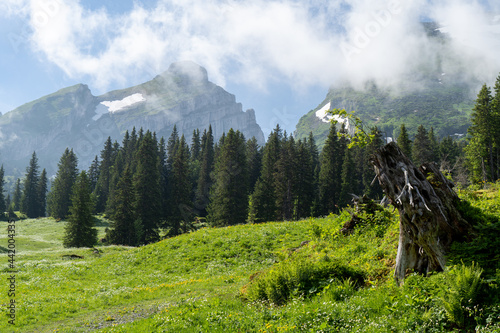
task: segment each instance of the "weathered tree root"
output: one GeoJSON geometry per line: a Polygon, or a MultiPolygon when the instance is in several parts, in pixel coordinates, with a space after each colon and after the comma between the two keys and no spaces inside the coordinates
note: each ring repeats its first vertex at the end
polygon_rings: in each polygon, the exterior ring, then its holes
{"type": "Polygon", "coordinates": [[[469,223],[462,218],[455,204],[460,200],[453,190],[453,183],[445,178],[434,163],[427,163],[417,169],[395,143],[390,143],[376,151],[371,161],[374,166],[377,177],[390,203],[398,209],[400,217],[400,230],[398,251],[396,261],[395,276],[396,280],[402,283],[407,273],[414,271],[424,274],[433,271],[442,271],[446,265],[446,256],[453,241],[461,241],[470,236],[472,229],[469,223]]]}

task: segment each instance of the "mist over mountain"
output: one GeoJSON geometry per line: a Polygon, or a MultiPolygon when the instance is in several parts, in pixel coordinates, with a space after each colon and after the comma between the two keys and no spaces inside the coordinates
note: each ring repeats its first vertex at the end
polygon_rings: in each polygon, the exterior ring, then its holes
{"type": "Polygon", "coordinates": [[[262,130],[256,122],[254,109],[243,112],[241,103],[236,103],[235,96],[209,81],[206,69],[191,62],[179,62],[171,65],[168,70],[150,81],[133,87],[109,92],[95,97],[87,85],[81,84],[66,88],[21,106],[5,114],[0,117],[0,157],[8,172],[22,174],[32,153],[36,151],[40,166],[47,169],[49,175],[54,174],[60,157],[66,147],[73,148],[78,157],[80,168],[86,168],[95,156],[99,154],[108,136],[120,142],[125,131],[134,128],[155,131],[158,137],[168,138],[174,126],[190,140],[195,129],[202,131],[211,125],[216,139],[231,128],[239,130],[248,138],[255,136],[259,143],[263,144],[265,140],[262,130]]]}
{"type": "MultiPolygon", "coordinates": [[[[295,134],[297,138],[304,138],[312,131],[319,145],[323,145],[329,129],[331,116],[325,111],[337,108],[356,112],[367,127],[376,126],[389,138],[398,137],[400,125],[404,122],[411,135],[415,134],[417,127],[422,124],[427,128],[433,127],[438,136],[463,136],[470,124],[470,116],[476,95],[485,77],[474,71],[473,63],[466,62],[462,57],[457,57],[452,39],[445,28],[434,22],[422,22],[419,26],[425,33],[427,50],[425,56],[407,63],[404,71],[397,76],[389,73],[390,79],[385,80],[382,75],[371,78],[354,77],[350,80],[338,80],[329,90],[325,99],[315,108],[302,117],[297,124],[295,134]]],[[[390,54],[386,54],[389,60],[394,59],[390,54]]]]}

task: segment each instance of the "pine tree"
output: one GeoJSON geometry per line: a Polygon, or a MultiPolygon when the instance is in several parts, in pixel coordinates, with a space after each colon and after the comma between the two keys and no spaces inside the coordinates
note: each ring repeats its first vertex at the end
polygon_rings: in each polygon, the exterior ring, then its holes
{"type": "Polygon", "coordinates": [[[88,174],[89,176],[89,180],[91,188],[91,191],[94,192],[97,185],[98,180],[99,176],[99,165],[100,167],[99,161],[97,156],[96,155],[92,163],[89,168],[88,174]]]}
{"type": "Polygon", "coordinates": [[[214,226],[223,226],[239,224],[245,222],[247,217],[248,193],[248,174],[246,162],[246,149],[245,139],[240,132],[230,129],[220,148],[220,153],[216,161],[213,181],[215,182],[212,187],[207,219],[210,224],[214,226]]]}
{"type": "Polygon", "coordinates": [[[195,129],[197,130],[193,130],[192,142],[191,145],[191,156],[193,161],[195,161],[199,160],[200,156],[201,148],[200,137],[200,133],[199,129],[195,129]]]}
{"type": "Polygon", "coordinates": [[[195,193],[194,207],[198,212],[198,216],[205,217],[207,214],[206,207],[208,206],[209,200],[210,190],[212,183],[211,176],[214,166],[214,140],[211,126],[209,126],[208,132],[204,132],[202,139],[202,143],[201,160],[199,176],[195,193]]]}
{"type": "Polygon", "coordinates": [[[494,164],[496,180],[500,179],[500,74],[496,80],[494,88],[493,87],[494,95],[491,104],[491,125],[493,140],[493,151],[492,156],[494,160],[494,164]]]}
{"type": "Polygon", "coordinates": [[[167,161],[168,170],[170,171],[172,169],[173,165],[174,157],[176,154],[176,147],[178,147],[179,137],[179,136],[176,125],[174,125],[173,130],[167,142],[167,150],[168,154],[167,161]]]}
{"type": "Polygon", "coordinates": [[[255,137],[252,137],[252,139],[248,140],[246,145],[247,157],[247,161],[249,176],[249,184],[248,188],[249,190],[249,194],[253,192],[257,181],[259,177],[261,172],[262,156],[262,152],[259,146],[255,137]]]}
{"type": "Polygon", "coordinates": [[[13,210],[18,211],[20,211],[21,201],[22,196],[21,185],[21,180],[18,178],[16,182],[16,186],[14,192],[12,202],[13,210]]]}
{"type": "Polygon", "coordinates": [[[184,134],[182,135],[174,150],[175,152],[171,173],[171,187],[170,200],[172,205],[170,217],[170,230],[169,235],[179,235],[182,231],[186,232],[190,227],[190,223],[192,220],[192,214],[193,210],[192,205],[192,185],[190,181],[189,148],[185,140],[184,134]]]}
{"type": "Polygon", "coordinates": [[[12,202],[10,194],[7,194],[7,197],[5,199],[5,205],[6,209],[9,209],[11,206],[12,202]]]}
{"type": "Polygon", "coordinates": [[[169,200],[169,189],[168,185],[169,179],[169,173],[167,165],[167,156],[166,143],[164,137],[161,137],[159,144],[159,148],[158,155],[159,163],[160,185],[160,194],[161,214],[161,218],[162,222],[167,221],[170,207],[169,200]]]}
{"type": "Polygon", "coordinates": [[[351,194],[354,194],[355,188],[357,187],[355,173],[354,162],[352,158],[352,153],[350,149],[347,149],[345,153],[344,158],[341,177],[342,177],[341,184],[341,190],[340,194],[339,201],[340,206],[344,206],[348,205],[351,201],[351,194]]]}
{"type": "Polygon", "coordinates": [[[280,157],[283,134],[281,129],[278,124],[277,127],[271,132],[263,149],[262,166],[262,170],[261,175],[256,184],[254,192],[251,195],[250,200],[248,222],[252,223],[259,222],[272,221],[278,219],[278,209],[276,205],[277,195],[275,188],[275,179],[277,162],[280,157]]]}
{"type": "Polygon", "coordinates": [[[23,193],[21,199],[21,212],[27,215],[28,218],[34,218],[38,217],[39,210],[39,206],[38,195],[37,191],[39,179],[39,172],[38,159],[35,152],[33,152],[32,157],[26,171],[26,177],[24,183],[23,193]]]}
{"type": "Polygon", "coordinates": [[[78,176],[73,187],[71,198],[70,214],[68,219],[69,221],[65,229],[65,234],[63,242],[64,247],[93,247],[97,242],[97,229],[94,228],[94,222],[92,214],[93,210],[93,203],[91,199],[90,184],[88,177],[85,171],[82,171],[78,176]]]}
{"type": "Polygon", "coordinates": [[[4,192],[4,187],[5,183],[4,178],[4,169],[3,164],[0,168],[0,219],[3,219],[5,215],[5,213],[8,207],[5,201],[4,192]]]}
{"type": "Polygon", "coordinates": [[[123,171],[125,167],[125,160],[124,151],[119,149],[118,153],[114,159],[114,163],[109,172],[110,176],[108,198],[106,204],[106,208],[105,210],[106,214],[112,214],[115,208],[115,192],[118,183],[121,177],[123,171]]]}
{"type": "Polygon", "coordinates": [[[276,194],[276,202],[277,212],[279,220],[291,220],[293,217],[295,196],[294,189],[295,189],[296,177],[295,173],[297,166],[295,163],[295,157],[296,153],[295,148],[295,142],[293,137],[288,138],[285,131],[281,145],[280,156],[276,163],[276,167],[274,175],[274,190],[276,194]]]}
{"type": "Polygon", "coordinates": [[[37,190],[38,206],[38,214],[36,215],[40,216],[45,217],[46,215],[47,193],[48,187],[48,181],[47,174],[45,169],[43,169],[41,174],[40,177],[37,190]]]}
{"type": "Polygon", "coordinates": [[[417,133],[415,137],[412,149],[413,159],[414,163],[419,166],[424,163],[433,161],[432,149],[431,144],[427,130],[426,130],[422,124],[417,129],[417,133]]]}
{"type": "Polygon", "coordinates": [[[311,158],[311,167],[313,171],[313,200],[311,208],[311,216],[317,217],[321,212],[319,196],[319,181],[320,165],[318,149],[312,132],[310,132],[309,137],[307,143],[309,150],[311,158]]]}
{"type": "Polygon", "coordinates": [[[48,207],[49,215],[57,219],[65,219],[69,212],[69,208],[71,205],[71,195],[78,173],[77,163],[78,163],[77,157],[73,151],[67,148],[62,155],[58,164],[58,170],[52,185],[51,191],[48,196],[48,207]]]}
{"type": "Polygon", "coordinates": [[[145,244],[158,241],[159,239],[158,229],[161,219],[160,184],[159,163],[157,143],[153,140],[153,136],[151,132],[147,131],[142,140],[136,156],[138,162],[136,172],[133,178],[133,183],[135,191],[135,201],[134,208],[138,220],[142,228],[142,236],[140,240],[140,244],[145,244]]]}
{"type": "Polygon", "coordinates": [[[439,144],[438,154],[438,158],[441,165],[441,170],[451,170],[455,164],[457,160],[460,155],[461,150],[451,136],[447,136],[442,139],[439,144]]]}
{"type": "Polygon", "coordinates": [[[345,151],[347,148],[347,143],[344,137],[339,138],[337,134],[336,126],[332,124],[320,157],[319,188],[319,199],[320,201],[321,213],[325,215],[331,212],[337,212],[341,189],[341,174],[345,151]]]}
{"type": "Polygon", "coordinates": [[[127,148],[126,150],[125,148],[126,165],[130,165],[130,171],[132,175],[135,173],[137,166],[137,162],[135,158],[135,155],[138,148],[138,139],[135,127],[134,126],[130,134],[129,144],[127,148]]]}
{"type": "Polygon", "coordinates": [[[109,242],[112,244],[116,244],[132,246],[137,245],[141,235],[142,230],[137,230],[136,217],[134,207],[134,203],[135,193],[133,185],[132,177],[129,166],[126,166],[116,188],[115,201],[115,208],[111,216],[111,228],[108,233],[107,237],[109,242]]]}
{"type": "Polygon", "coordinates": [[[433,162],[438,163],[439,159],[439,142],[435,135],[433,127],[432,126],[428,134],[429,138],[430,148],[430,162],[433,162]]]}
{"type": "Polygon", "coordinates": [[[309,146],[307,140],[303,141],[299,140],[295,152],[295,170],[294,191],[295,195],[294,202],[294,208],[293,217],[295,221],[301,218],[309,217],[313,213],[312,209],[315,198],[315,173],[313,164],[315,159],[311,155],[311,151],[309,146]]]}
{"type": "Polygon", "coordinates": [[[95,190],[96,204],[95,208],[97,213],[102,213],[105,211],[106,205],[108,198],[109,193],[110,177],[110,171],[112,166],[114,162],[113,157],[114,157],[113,146],[110,136],[106,141],[100,157],[99,176],[95,190]]]}
{"type": "Polygon", "coordinates": [[[412,158],[412,143],[409,137],[408,133],[406,129],[405,124],[402,124],[400,129],[400,133],[397,139],[397,143],[400,148],[405,155],[409,158],[412,158]]]}
{"type": "Polygon", "coordinates": [[[482,181],[491,181],[496,179],[496,172],[493,148],[494,141],[493,134],[495,131],[492,127],[494,121],[491,114],[492,98],[490,89],[485,83],[478,94],[471,118],[472,125],[469,127],[468,132],[471,137],[469,144],[466,149],[467,158],[469,162],[473,180],[475,182],[482,181]]]}

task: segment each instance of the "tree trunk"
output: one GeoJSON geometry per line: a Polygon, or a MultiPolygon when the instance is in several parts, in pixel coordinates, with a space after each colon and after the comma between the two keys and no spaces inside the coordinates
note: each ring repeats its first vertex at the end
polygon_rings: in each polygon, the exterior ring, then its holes
{"type": "Polygon", "coordinates": [[[462,217],[455,205],[460,199],[452,189],[453,183],[444,177],[435,163],[428,163],[416,168],[395,143],[390,143],[375,152],[371,161],[374,166],[378,180],[391,204],[398,209],[400,217],[400,230],[398,251],[396,260],[395,277],[398,282],[402,283],[406,274],[414,271],[424,274],[433,271],[442,271],[446,265],[446,256],[453,241],[460,241],[470,235],[471,227],[462,217]]]}

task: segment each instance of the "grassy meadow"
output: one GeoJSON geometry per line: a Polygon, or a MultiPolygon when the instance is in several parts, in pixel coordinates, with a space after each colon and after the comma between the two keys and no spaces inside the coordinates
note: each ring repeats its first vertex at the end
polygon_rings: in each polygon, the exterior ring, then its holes
{"type": "MultiPolygon", "coordinates": [[[[219,228],[207,228],[138,248],[115,246],[97,246],[99,253],[87,248],[64,248],[62,244],[65,222],[48,218],[17,221],[16,226],[16,316],[15,325],[9,324],[5,314],[0,321],[0,332],[449,332],[500,332],[500,269],[496,240],[497,220],[500,215],[500,186],[490,186],[489,190],[461,190],[460,195],[471,203],[471,215],[481,213],[473,207],[478,207],[489,216],[478,230],[481,241],[456,247],[450,259],[450,270],[425,277],[410,274],[403,286],[397,286],[392,277],[398,243],[398,215],[391,208],[366,217],[366,223],[347,236],[338,232],[350,217],[349,213],[294,222],[274,222],[219,228]],[[67,259],[74,254],[84,258],[67,259]]],[[[0,297],[4,314],[8,301],[7,222],[1,222],[0,250],[4,256],[0,297]]],[[[99,235],[103,236],[107,221],[99,217],[98,223],[99,235]]]]}

